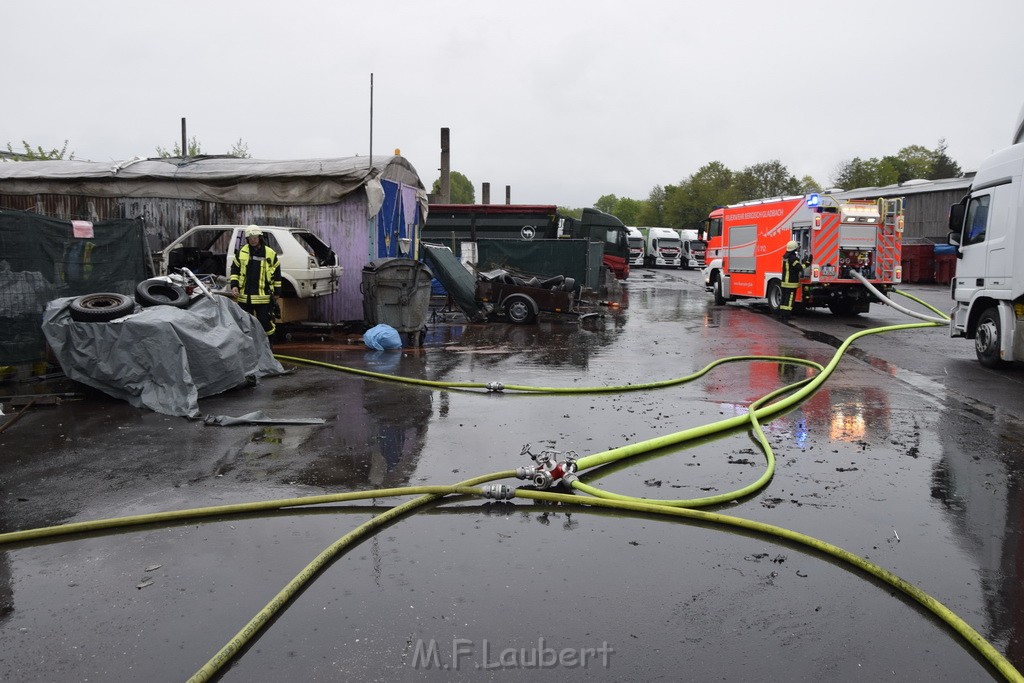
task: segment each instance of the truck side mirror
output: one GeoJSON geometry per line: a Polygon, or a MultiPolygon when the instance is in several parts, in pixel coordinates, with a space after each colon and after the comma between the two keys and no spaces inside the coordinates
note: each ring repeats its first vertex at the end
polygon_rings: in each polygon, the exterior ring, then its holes
{"type": "Polygon", "coordinates": [[[949,218],[949,234],[947,240],[948,244],[956,247],[956,254],[957,258],[962,258],[963,256],[960,246],[961,235],[963,228],[969,198],[968,194],[961,202],[950,207],[949,218]]]}
{"type": "MultiPolygon", "coordinates": [[[[966,202],[961,202],[950,207],[949,218],[949,230],[958,234],[962,231],[963,226],[966,213],[966,202]]],[[[956,243],[959,244],[959,238],[956,243]]]]}

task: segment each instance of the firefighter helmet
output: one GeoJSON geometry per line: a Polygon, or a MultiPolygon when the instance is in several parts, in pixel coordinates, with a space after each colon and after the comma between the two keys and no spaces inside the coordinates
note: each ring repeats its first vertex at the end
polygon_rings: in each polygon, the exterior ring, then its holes
{"type": "Polygon", "coordinates": [[[254,225],[249,225],[245,232],[245,237],[260,237],[263,235],[262,231],[258,226],[254,225]]]}
{"type": "Polygon", "coordinates": [[[799,245],[796,241],[790,240],[786,247],[786,252],[793,252],[797,250],[799,245]]]}

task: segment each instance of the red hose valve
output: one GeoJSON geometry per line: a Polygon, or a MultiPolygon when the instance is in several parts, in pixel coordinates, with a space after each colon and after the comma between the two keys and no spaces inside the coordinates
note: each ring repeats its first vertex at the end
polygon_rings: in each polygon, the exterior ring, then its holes
{"type": "Polygon", "coordinates": [[[516,468],[516,478],[531,480],[536,487],[542,489],[547,489],[562,482],[569,483],[566,479],[570,474],[575,481],[576,464],[577,456],[574,451],[568,451],[560,462],[557,458],[563,454],[557,451],[543,451],[537,455],[530,451],[530,444],[523,446],[522,454],[527,454],[535,461],[537,465],[516,468]]]}

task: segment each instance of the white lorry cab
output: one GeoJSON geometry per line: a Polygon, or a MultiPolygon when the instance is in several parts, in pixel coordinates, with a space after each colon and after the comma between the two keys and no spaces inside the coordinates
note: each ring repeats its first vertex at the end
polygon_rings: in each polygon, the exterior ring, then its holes
{"type": "MultiPolygon", "coordinates": [[[[278,254],[282,280],[282,316],[283,321],[303,319],[303,306],[288,306],[289,302],[337,293],[342,270],[338,257],[331,247],[309,230],[297,228],[272,226],[257,226],[262,230],[265,243],[278,254]]],[[[245,242],[244,233],[248,225],[202,225],[191,228],[161,251],[154,253],[154,266],[158,275],[167,275],[184,266],[197,275],[210,274],[229,279],[234,254],[245,242]]]]}
{"type": "Polygon", "coordinates": [[[956,272],[951,284],[951,294],[954,301],[950,324],[951,336],[973,339],[978,360],[984,366],[994,368],[1006,362],[1024,359],[1024,182],[1024,108],[1016,126],[1013,145],[994,154],[981,163],[967,196],[950,211],[950,243],[957,247],[956,272]]]}
{"type": "Polygon", "coordinates": [[[627,239],[629,246],[629,265],[642,266],[644,265],[645,246],[643,233],[636,227],[631,226],[627,226],[627,239]]]}
{"type": "Polygon", "coordinates": [[[700,233],[695,229],[680,229],[681,245],[681,252],[680,267],[684,269],[701,269],[705,266],[706,260],[707,241],[700,239],[700,233]]]}
{"type": "Polygon", "coordinates": [[[645,244],[645,265],[649,267],[654,266],[671,266],[678,267],[680,263],[681,241],[678,233],[673,229],[661,227],[650,227],[648,231],[645,244]]]}

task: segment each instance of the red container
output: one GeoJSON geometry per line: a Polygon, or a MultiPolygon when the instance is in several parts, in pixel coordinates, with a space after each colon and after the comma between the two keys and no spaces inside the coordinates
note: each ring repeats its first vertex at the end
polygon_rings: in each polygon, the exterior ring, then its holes
{"type": "Polygon", "coordinates": [[[902,281],[906,283],[925,283],[934,281],[935,266],[934,244],[903,244],[902,249],[901,264],[903,268],[903,274],[902,281]]]}
{"type": "Polygon", "coordinates": [[[935,261],[935,281],[939,284],[948,285],[954,277],[957,259],[955,254],[939,254],[934,257],[935,261]]]}

